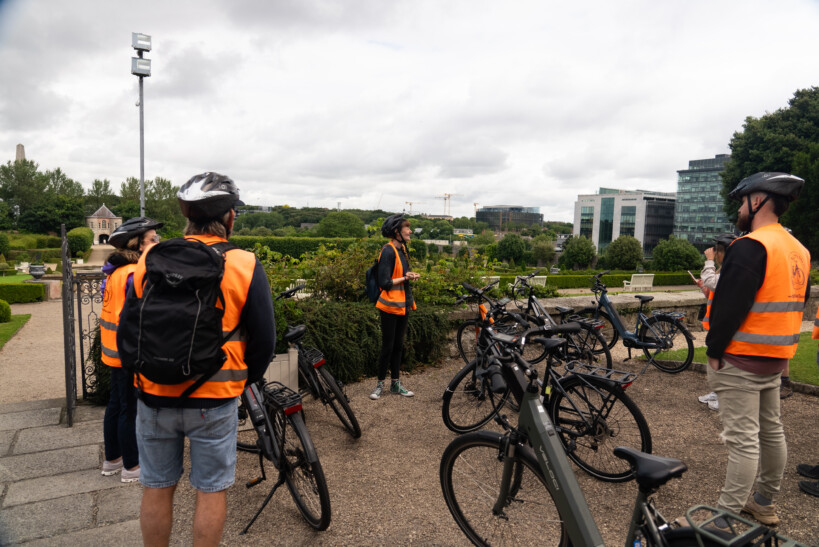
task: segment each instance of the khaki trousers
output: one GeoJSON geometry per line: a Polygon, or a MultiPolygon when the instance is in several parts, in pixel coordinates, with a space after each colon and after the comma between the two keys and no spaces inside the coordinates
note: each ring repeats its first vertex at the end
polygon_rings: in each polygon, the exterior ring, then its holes
{"type": "Polygon", "coordinates": [[[710,388],[717,393],[719,401],[719,414],[723,427],[722,436],[728,448],[728,462],[725,483],[718,502],[720,508],[739,513],[752,492],[758,468],[759,472],[756,491],[769,499],[779,492],[787,457],[787,448],[782,424],[780,418],[780,373],[760,375],[744,371],[723,360],[723,368],[717,372],[707,366],[707,375],[710,388]]]}

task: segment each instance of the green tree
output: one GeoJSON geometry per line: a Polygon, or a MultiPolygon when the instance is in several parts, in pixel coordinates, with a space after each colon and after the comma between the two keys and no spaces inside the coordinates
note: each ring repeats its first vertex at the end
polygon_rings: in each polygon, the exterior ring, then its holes
{"type": "Polygon", "coordinates": [[[512,262],[519,263],[523,260],[524,254],[526,251],[526,244],[522,238],[516,234],[508,234],[498,243],[497,252],[498,259],[507,261],[511,264],[512,262]]]}
{"type": "Polygon", "coordinates": [[[643,261],[643,252],[641,243],[636,238],[626,235],[622,235],[610,243],[605,252],[606,263],[608,268],[623,270],[633,270],[643,261]]]}
{"type": "Polygon", "coordinates": [[[91,214],[100,208],[103,204],[107,204],[109,208],[113,207],[119,203],[119,199],[115,194],[108,179],[95,179],[85,197],[86,211],[91,214]]]}
{"type": "Polygon", "coordinates": [[[476,234],[474,238],[470,242],[472,246],[479,247],[483,247],[495,243],[495,234],[490,230],[486,229],[476,234]]]}
{"type": "Polygon", "coordinates": [[[808,249],[814,259],[819,258],[819,230],[815,227],[819,226],[819,143],[813,143],[807,152],[800,152],[795,155],[792,172],[805,179],[806,183],[799,197],[791,206],[782,219],[783,224],[792,229],[794,234],[808,249]]]}
{"type": "Polygon", "coordinates": [[[29,160],[22,160],[13,162],[9,161],[6,165],[0,166],[0,198],[14,210],[15,206],[19,207],[19,213],[23,214],[26,210],[40,203],[47,194],[47,189],[49,185],[49,179],[45,174],[40,172],[37,164],[29,160]]]}
{"type": "Polygon", "coordinates": [[[39,202],[22,210],[18,220],[18,228],[35,233],[59,233],[61,224],[66,224],[67,230],[77,227],[84,226],[85,214],[83,202],[80,198],[72,198],[61,195],[47,195],[39,202]]]}
{"type": "Polygon", "coordinates": [[[596,249],[592,241],[582,235],[580,236],[573,236],[567,239],[563,245],[563,251],[559,260],[559,264],[562,269],[586,269],[591,266],[596,256],[596,249]]]}
{"type": "MultiPolygon", "coordinates": [[[[786,107],[758,118],[746,117],[742,131],[735,132],[730,142],[731,158],[722,174],[723,182],[723,195],[726,199],[724,209],[731,219],[736,218],[737,202],[727,200],[727,195],[744,178],[757,172],[766,171],[791,172],[805,179],[806,183],[796,204],[803,200],[814,204],[819,190],[819,180],[811,166],[811,149],[819,140],[819,86],[796,91],[786,107]]],[[[782,218],[782,223],[790,227],[796,238],[805,243],[812,255],[819,256],[819,250],[813,237],[819,213],[816,209],[808,211],[800,206],[787,212],[782,218]]]]}
{"type": "Polygon", "coordinates": [[[702,268],[704,260],[701,254],[691,243],[684,239],[677,238],[672,235],[668,239],[660,241],[655,247],[652,254],[652,269],[660,271],[671,271],[694,270],[702,268]]]}
{"type": "Polygon", "coordinates": [[[549,265],[553,262],[555,254],[555,248],[554,239],[546,233],[542,233],[532,239],[532,252],[534,261],[540,266],[545,265],[549,265]]]}
{"type": "Polygon", "coordinates": [[[51,171],[46,171],[45,175],[48,181],[46,192],[48,194],[65,196],[69,198],[81,200],[84,196],[84,189],[80,183],[69,178],[59,167],[51,171]]]}
{"type": "Polygon", "coordinates": [[[181,212],[178,202],[177,194],[179,187],[173,186],[169,180],[161,177],[156,178],[145,182],[145,210],[146,216],[165,223],[163,230],[179,231],[184,227],[186,222],[181,212]]]}
{"type": "Polygon", "coordinates": [[[318,235],[322,237],[357,237],[362,238],[367,236],[364,227],[364,223],[357,215],[342,211],[334,211],[327,214],[319,223],[317,229],[318,235]]]}

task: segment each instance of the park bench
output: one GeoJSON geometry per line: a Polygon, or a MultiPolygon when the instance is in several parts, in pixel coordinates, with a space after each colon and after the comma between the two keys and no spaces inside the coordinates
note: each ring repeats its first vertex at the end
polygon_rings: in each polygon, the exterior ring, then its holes
{"type": "Polygon", "coordinates": [[[530,286],[546,286],[547,278],[547,276],[533,276],[529,282],[530,286]]]}
{"type": "Polygon", "coordinates": [[[653,284],[654,274],[633,274],[630,281],[628,280],[624,280],[624,290],[633,291],[641,291],[653,289],[653,284]]]}

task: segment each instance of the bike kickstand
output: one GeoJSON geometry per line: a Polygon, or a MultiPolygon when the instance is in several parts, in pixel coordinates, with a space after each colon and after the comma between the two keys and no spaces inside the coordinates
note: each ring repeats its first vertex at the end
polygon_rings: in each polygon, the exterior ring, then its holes
{"type": "Polygon", "coordinates": [[[239,535],[245,535],[249,530],[252,525],[259,516],[271,499],[278,487],[285,483],[285,476],[283,472],[280,472],[278,479],[265,499],[261,506],[244,529],[240,533],[239,535]]]}
{"type": "Polygon", "coordinates": [[[627,361],[631,360],[632,356],[631,353],[631,349],[629,346],[628,351],[628,357],[623,361],[627,361]]]}

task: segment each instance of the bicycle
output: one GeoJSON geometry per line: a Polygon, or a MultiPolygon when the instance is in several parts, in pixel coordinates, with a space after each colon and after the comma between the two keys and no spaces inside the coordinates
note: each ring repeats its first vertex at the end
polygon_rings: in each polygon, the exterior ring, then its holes
{"type": "Polygon", "coordinates": [[[623,345],[628,349],[629,361],[632,349],[641,349],[648,361],[641,373],[645,372],[649,362],[663,372],[672,373],[682,372],[690,366],[694,354],[693,337],[687,328],[681,323],[686,313],[654,310],[650,317],[643,313],[643,305],[653,300],[654,296],[634,295],[640,303],[633,332],[627,330],[619,314],[608,297],[606,285],[599,279],[610,271],[602,271],[593,276],[592,290],[595,295],[594,306],[581,309],[577,314],[581,316],[603,321],[605,325],[601,332],[605,336],[610,349],[622,336],[623,345]],[[684,358],[677,357],[684,351],[684,358]]]}
{"type": "MultiPolygon", "coordinates": [[[[557,433],[559,426],[553,424],[540,399],[537,371],[517,355],[514,359],[516,367],[507,364],[504,369],[515,370],[515,375],[493,375],[491,380],[499,383],[509,377],[514,393],[522,392],[520,416],[517,427],[511,425],[504,415],[494,417],[505,433],[477,431],[455,438],[443,452],[439,469],[442,492],[451,515],[467,538],[476,545],[518,545],[603,546],[604,542],[592,516],[557,433]]],[[[646,454],[632,448],[617,447],[613,452],[633,469],[638,489],[625,546],[699,547],[769,545],[794,546],[799,544],[739,516],[704,505],[693,506],[685,514],[685,526],[666,520],[657,509],[651,496],[666,482],[683,474],[688,468],[682,461],[646,454]],[[718,518],[724,518],[728,525],[726,532],[711,527],[718,518]]]]}
{"type": "Polygon", "coordinates": [[[246,483],[248,489],[266,480],[264,460],[270,461],[278,471],[278,479],[257,511],[240,534],[245,535],[271,499],[278,487],[285,483],[303,517],[311,527],[317,530],[326,530],[330,523],[331,513],[329,493],[322,467],[311,438],[303,420],[301,398],[299,394],[278,382],[266,383],[262,380],[247,386],[241,396],[238,411],[241,424],[249,417],[257,435],[255,443],[245,443],[237,439],[237,449],[258,454],[261,476],[246,483]]]}
{"type": "MultiPolygon", "coordinates": [[[[552,421],[556,424],[555,431],[569,458],[586,472],[598,479],[610,482],[624,482],[634,477],[632,470],[612,457],[607,447],[614,442],[635,447],[644,452],[651,452],[651,438],[648,424],[637,406],[623,390],[637,377],[634,373],[611,370],[575,362],[567,363],[564,377],[555,371],[551,360],[547,360],[546,372],[540,386],[540,395],[552,421]]],[[[442,416],[445,425],[452,431],[461,434],[479,429],[497,415],[511,392],[519,405],[524,391],[509,388],[515,386],[516,367],[499,365],[516,359],[528,369],[533,367],[520,355],[520,348],[525,346],[527,337],[538,337],[545,332],[541,326],[519,335],[511,335],[498,332],[490,324],[484,324],[478,358],[461,369],[450,382],[443,395],[442,416]],[[493,377],[501,380],[493,385],[493,377]]],[[[550,352],[557,352],[568,343],[565,339],[539,337],[539,342],[550,352]]],[[[566,332],[577,331],[581,328],[576,322],[555,327],[566,332]]]]}
{"type": "MultiPolygon", "coordinates": [[[[307,330],[306,325],[289,326],[283,337],[290,347],[295,347],[298,351],[298,362],[299,390],[301,394],[309,393],[325,405],[330,407],[353,438],[361,438],[361,429],[344,390],[342,383],[336,380],[326,363],[324,356],[320,350],[310,347],[306,348],[302,342],[307,330]]],[[[275,299],[290,298],[306,286],[301,284],[279,294],[275,299]]]]}
{"type": "MultiPolygon", "coordinates": [[[[605,339],[600,332],[604,325],[604,322],[586,318],[572,313],[573,309],[560,306],[555,306],[559,316],[559,321],[555,320],[546,310],[535,295],[533,288],[528,281],[540,272],[535,271],[526,276],[517,276],[512,288],[514,303],[523,314],[527,321],[541,325],[554,326],[572,321],[580,323],[582,329],[579,333],[559,335],[567,339],[567,359],[572,360],[579,360],[608,368],[612,367],[612,359],[610,351],[605,339]]],[[[527,359],[530,363],[534,364],[540,361],[527,359]]]]}

